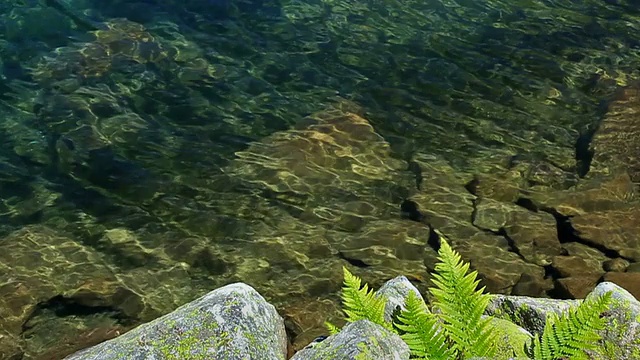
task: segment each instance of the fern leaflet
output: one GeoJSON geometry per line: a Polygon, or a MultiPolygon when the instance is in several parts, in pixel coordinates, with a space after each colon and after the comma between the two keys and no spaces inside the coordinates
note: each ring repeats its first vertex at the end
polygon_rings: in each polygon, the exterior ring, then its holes
{"type": "Polygon", "coordinates": [[[396,327],[402,331],[401,337],[410,348],[412,355],[422,358],[437,360],[447,360],[455,358],[456,352],[454,348],[449,349],[445,334],[438,322],[436,316],[429,311],[422,299],[417,296],[414,292],[410,292],[405,301],[405,308],[400,315],[396,327]]]}
{"type": "Polygon", "coordinates": [[[329,332],[330,335],[334,335],[340,332],[340,328],[333,324],[327,321],[326,320],[324,324],[325,326],[329,332]]]}
{"type": "Polygon", "coordinates": [[[384,320],[384,313],[386,302],[386,298],[376,295],[373,290],[369,289],[367,284],[361,285],[361,279],[350,273],[346,267],[343,267],[344,275],[344,285],[342,293],[343,310],[347,316],[347,322],[353,322],[364,319],[367,319],[390,330],[394,330],[392,324],[384,320]]]}
{"type": "Polygon", "coordinates": [[[536,336],[529,352],[535,360],[542,360],[566,358],[573,359],[590,359],[584,350],[594,350],[597,346],[597,341],[600,340],[599,331],[605,327],[605,319],[600,317],[601,313],[607,309],[611,300],[611,293],[609,292],[599,297],[583,301],[579,306],[571,308],[561,316],[551,313],[547,318],[541,339],[536,336]]]}
{"type": "Polygon", "coordinates": [[[444,321],[444,328],[450,338],[457,347],[464,357],[492,357],[496,352],[497,337],[491,326],[490,318],[481,318],[490,300],[489,294],[483,294],[484,288],[476,290],[480,280],[476,280],[477,272],[475,271],[468,273],[469,264],[462,261],[460,255],[451,248],[441,234],[441,246],[439,252],[439,261],[436,265],[432,280],[435,285],[430,291],[436,300],[434,307],[441,311],[441,317],[444,321]]]}

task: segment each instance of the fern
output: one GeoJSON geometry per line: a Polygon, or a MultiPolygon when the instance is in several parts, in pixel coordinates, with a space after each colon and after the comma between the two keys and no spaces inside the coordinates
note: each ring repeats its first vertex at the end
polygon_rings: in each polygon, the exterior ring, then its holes
{"type": "Polygon", "coordinates": [[[330,335],[334,335],[338,333],[340,330],[340,328],[333,324],[327,321],[326,320],[324,324],[325,326],[329,332],[330,335]]]}
{"type": "Polygon", "coordinates": [[[446,360],[456,358],[456,350],[448,348],[447,340],[444,332],[438,322],[436,316],[429,311],[422,299],[417,296],[414,292],[410,292],[405,301],[405,308],[398,317],[398,322],[395,324],[398,329],[404,332],[400,336],[410,348],[412,355],[421,358],[440,360],[446,360]]]}
{"type": "Polygon", "coordinates": [[[590,359],[584,350],[594,350],[597,346],[597,341],[601,339],[597,333],[605,327],[605,319],[599,316],[606,310],[610,303],[612,294],[608,292],[594,299],[585,300],[579,306],[571,308],[560,316],[550,313],[546,320],[545,327],[540,340],[539,336],[534,337],[532,346],[529,350],[529,355],[538,360],[559,359],[563,358],[574,359],[590,359]]]}
{"type": "MultiPolygon", "coordinates": [[[[384,319],[384,311],[387,299],[374,293],[366,283],[363,287],[360,279],[344,268],[344,284],[342,293],[343,309],[349,322],[367,319],[399,334],[409,347],[413,356],[424,359],[436,359],[449,360],[476,357],[494,358],[497,351],[498,333],[491,322],[493,317],[482,317],[490,299],[489,295],[483,293],[484,287],[477,290],[479,284],[476,271],[469,272],[469,264],[462,261],[460,255],[451,248],[441,234],[441,245],[433,279],[434,287],[429,289],[435,299],[433,307],[441,311],[432,314],[422,299],[411,291],[405,300],[405,308],[393,324],[384,319]]],[[[535,336],[526,350],[527,355],[536,360],[588,359],[584,350],[597,348],[596,341],[600,339],[598,333],[604,326],[604,320],[599,316],[608,306],[611,299],[611,292],[598,298],[586,300],[579,306],[560,316],[551,313],[547,318],[544,331],[541,337],[535,336]]],[[[327,322],[325,324],[332,334],[339,332],[339,328],[327,322]]]]}
{"type": "Polygon", "coordinates": [[[483,294],[484,287],[476,291],[480,280],[476,280],[477,272],[475,271],[468,273],[469,264],[462,261],[460,255],[452,249],[442,236],[441,246],[439,252],[439,262],[435,268],[436,272],[432,280],[436,287],[429,289],[435,299],[434,307],[441,311],[440,317],[444,320],[444,328],[447,334],[464,357],[491,357],[495,355],[497,347],[497,337],[491,326],[491,317],[481,318],[490,300],[489,294],[483,294]]]}
{"type": "Polygon", "coordinates": [[[353,322],[364,319],[367,319],[389,330],[393,330],[393,325],[384,319],[384,312],[386,304],[386,298],[376,295],[373,291],[369,289],[367,284],[361,286],[361,279],[350,273],[346,267],[343,267],[344,277],[344,285],[342,293],[343,310],[347,316],[347,322],[353,322]]]}

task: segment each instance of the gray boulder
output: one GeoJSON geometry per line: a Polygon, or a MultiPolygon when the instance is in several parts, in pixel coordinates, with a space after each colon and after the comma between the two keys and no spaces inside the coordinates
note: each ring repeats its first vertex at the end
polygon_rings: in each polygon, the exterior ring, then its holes
{"type": "Polygon", "coordinates": [[[404,276],[399,276],[386,282],[375,294],[388,298],[385,307],[385,320],[392,321],[393,314],[397,311],[405,309],[405,300],[410,292],[414,292],[421,299],[423,298],[418,289],[404,276]]]}
{"type": "MultiPolygon", "coordinates": [[[[587,299],[596,296],[600,296],[607,292],[612,291],[612,303],[604,316],[607,321],[607,324],[601,333],[602,339],[600,342],[601,348],[598,354],[614,359],[636,359],[640,358],[640,302],[636,298],[623,288],[611,282],[601,282],[587,297],[587,299]]],[[[593,358],[599,358],[594,355],[593,358]]]]}
{"type": "Polygon", "coordinates": [[[486,315],[490,315],[509,320],[522,327],[533,334],[543,332],[548,312],[554,312],[559,315],[568,310],[572,307],[580,304],[582,300],[562,300],[543,298],[538,298],[523,296],[501,295],[492,295],[492,299],[485,312],[486,315]]]}
{"type": "MultiPolygon", "coordinates": [[[[598,343],[598,348],[594,351],[587,351],[592,359],[635,359],[640,358],[640,302],[636,299],[626,290],[611,282],[602,282],[592,292],[587,295],[586,299],[602,295],[607,292],[612,291],[612,302],[606,312],[602,315],[607,321],[604,329],[600,334],[602,338],[598,343]]],[[[520,326],[533,334],[542,334],[547,315],[553,312],[559,314],[565,312],[571,307],[578,306],[584,300],[559,300],[518,296],[510,296],[498,295],[493,297],[485,313],[499,318],[506,319],[520,326]]]]}
{"type": "Polygon", "coordinates": [[[238,359],[285,360],[287,353],[287,340],[283,321],[273,306],[251,287],[242,283],[235,283],[215,290],[202,297],[179,308],[173,312],[138,327],[116,338],[68,356],[66,360],[108,360],[125,359],[136,360],[151,359],[155,360],[174,359],[218,359],[233,360],[238,359]]]}
{"type": "MultiPolygon", "coordinates": [[[[283,320],[272,306],[249,285],[237,283],[216,290],[152,322],[142,325],[119,337],[69,356],[66,360],[111,360],[120,359],[143,360],[187,359],[262,360],[285,360],[287,355],[287,341],[283,320]]],[[[498,333],[500,346],[494,360],[526,359],[525,348],[530,343],[533,333],[542,333],[546,318],[551,312],[560,313],[580,304],[582,300],[557,300],[516,296],[494,295],[485,315],[493,315],[494,328],[498,333]]],[[[410,358],[409,348],[397,334],[367,320],[347,324],[338,334],[327,337],[324,341],[314,342],[294,355],[291,360],[349,360],[353,359],[382,360],[405,360],[410,358]]],[[[609,291],[613,292],[613,303],[603,315],[608,322],[596,352],[588,354],[594,359],[625,359],[640,358],[640,302],[624,289],[610,282],[602,282],[587,297],[599,296],[609,291]]],[[[387,297],[386,316],[389,320],[394,312],[404,307],[406,296],[411,292],[420,293],[405,277],[399,276],[385,283],[377,293],[387,297]]]]}
{"type": "Polygon", "coordinates": [[[367,320],[360,320],[346,325],[339,333],[331,336],[319,343],[314,344],[303,349],[294,355],[291,360],[353,360],[357,359],[378,360],[408,360],[410,356],[409,348],[399,336],[374,323],[367,320]]]}

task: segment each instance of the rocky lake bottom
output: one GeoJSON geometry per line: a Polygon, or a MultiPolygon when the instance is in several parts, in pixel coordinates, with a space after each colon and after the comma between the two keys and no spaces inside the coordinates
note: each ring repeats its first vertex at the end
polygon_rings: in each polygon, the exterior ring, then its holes
{"type": "Polygon", "coordinates": [[[568,299],[582,298],[601,281],[614,282],[640,298],[640,200],[640,86],[637,82],[639,35],[640,14],[629,6],[588,1],[562,8],[551,2],[440,2],[428,6],[420,2],[388,2],[383,9],[374,1],[187,2],[115,1],[109,7],[93,0],[0,3],[0,287],[0,359],[56,359],[124,332],[229,283],[247,282],[279,310],[293,346],[298,349],[325,332],[323,322],[340,318],[339,294],[344,264],[374,287],[403,274],[424,294],[436,260],[435,233],[447,236],[492,293],[568,299]]]}

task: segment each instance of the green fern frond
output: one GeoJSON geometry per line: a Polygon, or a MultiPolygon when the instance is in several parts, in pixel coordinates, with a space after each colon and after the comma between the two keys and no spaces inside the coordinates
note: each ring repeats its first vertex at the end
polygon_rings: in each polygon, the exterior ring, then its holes
{"type": "Polygon", "coordinates": [[[405,300],[405,308],[398,317],[398,323],[395,324],[398,329],[402,331],[401,337],[409,347],[412,355],[421,358],[437,360],[445,360],[454,359],[456,355],[455,349],[449,349],[445,333],[439,325],[436,316],[430,312],[421,298],[413,292],[409,292],[409,294],[405,300]]]}
{"type": "Polygon", "coordinates": [[[481,318],[490,301],[490,296],[483,293],[484,287],[476,291],[480,280],[476,280],[477,271],[469,272],[469,264],[463,262],[460,255],[451,248],[442,234],[441,236],[441,246],[439,252],[439,261],[436,265],[432,280],[436,288],[429,288],[435,299],[434,307],[441,311],[440,316],[443,320],[446,333],[464,357],[491,357],[495,355],[497,348],[497,337],[491,326],[490,318],[481,318]]]}
{"type": "Polygon", "coordinates": [[[347,316],[347,322],[354,322],[359,320],[366,319],[384,327],[389,330],[393,330],[392,324],[384,320],[384,313],[386,302],[386,298],[376,295],[373,290],[370,290],[367,284],[361,285],[361,279],[350,273],[346,267],[343,267],[344,275],[344,284],[342,292],[343,310],[347,316]]]}
{"type": "Polygon", "coordinates": [[[611,299],[611,291],[594,299],[583,301],[579,306],[573,307],[560,316],[552,312],[547,318],[541,340],[537,335],[529,352],[535,360],[541,360],[567,358],[580,360],[589,358],[585,351],[597,348],[597,341],[600,340],[599,331],[605,327],[605,319],[600,316],[609,306],[611,299]]]}
{"type": "Polygon", "coordinates": [[[340,328],[327,321],[324,322],[324,327],[328,329],[326,330],[329,330],[329,335],[334,335],[340,332],[340,328]]]}
{"type": "Polygon", "coordinates": [[[327,329],[328,330],[330,335],[334,335],[340,332],[340,328],[331,323],[327,321],[325,321],[324,324],[327,329]]]}

